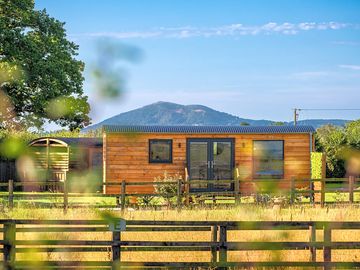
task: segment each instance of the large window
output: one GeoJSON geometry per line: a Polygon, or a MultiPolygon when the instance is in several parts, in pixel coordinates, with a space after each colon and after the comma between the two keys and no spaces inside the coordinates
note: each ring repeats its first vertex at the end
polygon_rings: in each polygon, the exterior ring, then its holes
{"type": "Polygon", "coordinates": [[[258,179],[266,179],[264,178],[273,179],[279,179],[283,178],[284,172],[284,142],[282,141],[261,140],[253,141],[254,168],[254,177],[258,179]]]}
{"type": "Polygon", "coordinates": [[[172,140],[156,139],[152,139],[150,140],[149,141],[149,162],[152,163],[172,163],[172,140]]]}

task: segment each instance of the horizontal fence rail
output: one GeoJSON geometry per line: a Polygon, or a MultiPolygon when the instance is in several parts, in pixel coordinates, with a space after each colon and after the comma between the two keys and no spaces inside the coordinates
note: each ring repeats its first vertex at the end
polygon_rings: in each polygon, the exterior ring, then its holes
{"type": "Polygon", "coordinates": [[[308,203],[323,205],[334,202],[327,199],[325,195],[330,194],[339,197],[335,202],[346,202],[353,203],[357,202],[355,195],[360,192],[360,179],[353,177],[347,178],[315,179],[299,179],[293,178],[288,180],[270,179],[234,180],[186,180],[147,182],[143,181],[135,182],[123,180],[118,182],[103,183],[101,186],[104,190],[109,187],[117,187],[120,192],[108,194],[104,192],[71,192],[66,181],[49,181],[43,182],[39,181],[17,182],[10,180],[6,183],[0,183],[0,187],[7,190],[0,193],[0,199],[7,203],[10,208],[14,207],[14,203],[23,200],[48,199],[52,201],[48,202],[42,202],[40,206],[61,206],[65,211],[70,207],[79,207],[86,206],[110,208],[111,207],[120,207],[123,211],[129,198],[137,198],[170,197],[176,200],[176,206],[179,208],[192,202],[190,198],[195,197],[197,201],[201,203],[206,200],[215,203],[220,200],[229,200],[236,204],[240,204],[243,197],[254,196],[255,202],[265,204],[269,202],[269,198],[280,197],[289,204],[308,203]],[[95,205],[90,203],[73,203],[68,201],[72,198],[82,198],[80,197],[99,198],[115,198],[115,204],[109,205],[105,203],[95,205]],[[192,190],[192,186],[202,185],[200,184],[207,184],[220,185],[229,184],[233,185],[233,190],[213,191],[192,190]],[[165,194],[160,192],[156,192],[155,186],[169,186],[173,193],[165,194]],[[139,192],[137,187],[144,187],[146,186],[153,192],[139,192]],[[19,191],[15,191],[18,187],[29,190],[29,192],[19,191]],[[309,198],[304,203],[298,199],[305,197],[309,198]],[[31,192],[37,190],[42,192],[31,192]],[[43,190],[51,190],[51,192],[45,191],[43,190]]]}
{"type": "Polygon", "coordinates": [[[233,267],[257,268],[262,267],[320,267],[324,269],[339,268],[351,269],[360,267],[355,251],[360,252],[360,222],[258,221],[161,221],[113,219],[105,220],[12,220],[0,220],[0,231],[3,235],[0,245],[0,251],[3,255],[3,261],[4,269],[43,269],[50,268],[63,269],[88,267],[94,269],[155,268],[197,268],[218,268],[225,269],[233,267]],[[231,253],[240,251],[255,252],[285,252],[289,251],[308,254],[307,260],[270,260],[264,255],[257,255],[258,261],[229,259],[231,253]],[[235,232],[244,234],[248,231],[265,233],[273,231],[286,233],[299,232],[305,237],[303,241],[279,240],[275,241],[247,240],[242,236],[232,236],[235,232]],[[349,259],[342,261],[332,260],[332,253],[336,250],[342,250],[354,255],[349,259]],[[66,254],[83,254],[91,252],[90,258],[103,258],[99,260],[73,260],[71,256],[66,260],[66,254]],[[339,241],[333,239],[333,232],[342,234],[348,231],[352,233],[351,241],[339,241]],[[201,260],[191,261],[178,259],[190,253],[195,259],[198,251],[208,255],[201,260]],[[162,252],[181,252],[182,256],[174,255],[175,260],[164,261],[162,252]],[[139,261],[139,254],[155,253],[160,259],[144,256],[151,259],[139,261]],[[189,240],[188,234],[195,234],[203,237],[195,241],[189,240]],[[53,255],[55,259],[49,260],[38,256],[43,253],[53,255]],[[167,233],[167,240],[161,240],[161,233],[167,233]],[[128,256],[135,259],[129,261],[128,256]],[[57,236],[50,236],[55,232],[57,236]]]}

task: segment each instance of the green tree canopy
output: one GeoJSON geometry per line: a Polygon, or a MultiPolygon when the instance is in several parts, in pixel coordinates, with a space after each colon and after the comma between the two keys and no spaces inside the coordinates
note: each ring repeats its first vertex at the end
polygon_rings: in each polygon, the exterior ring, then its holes
{"type": "Polygon", "coordinates": [[[34,127],[41,128],[46,121],[54,122],[62,127],[68,127],[72,130],[86,126],[91,122],[88,115],[90,108],[86,97],[83,92],[83,75],[84,63],[76,59],[78,46],[67,39],[63,23],[49,16],[45,10],[40,11],[34,10],[34,0],[0,0],[0,98],[2,92],[9,100],[11,108],[0,108],[0,127],[5,128],[10,120],[28,127],[34,127]],[[5,118],[11,114],[11,118],[5,118]]]}
{"type": "Polygon", "coordinates": [[[344,127],[338,127],[330,125],[326,125],[319,128],[316,133],[316,147],[317,151],[321,151],[326,153],[327,171],[327,177],[343,177],[346,173],[345,162],[348,157],[349,151],[353,153],[360,150],[360,120],[350,122],[344,127]]]}
{"type": "Polygon", "coordinates": [[[271,125],[274,126],[283,126],[286,124],[284,122],[278,121],[274,121],[276,122],[272,122],[271,125]]]}

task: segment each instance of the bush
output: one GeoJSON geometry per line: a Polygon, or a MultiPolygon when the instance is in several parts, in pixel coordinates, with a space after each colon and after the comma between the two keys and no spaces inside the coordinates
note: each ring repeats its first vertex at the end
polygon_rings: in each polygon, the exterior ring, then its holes
{"type": "Polygon", "coordinates": [[[167,205],[170,206],[174,203],[174,198],[176,197],[177,193],[177,187],[178,189],[177,180],[182,179],[182,175],[176,174],[172,176],[170,175],[166,172],[164,172],[163,176],[161,176],[155,177],[154,181],[157,182],[162,182],[165,184],[155,184],[155,191],[163,197],[167,205]]]}
{"type": "Polygon", "coordinates": [[[153,203],[154,196],[150,195],[143,195],[145,196],[141,196],[139,199],[139,204],[145,206],[151,206],[153,203]]]}
{"type": "Polygon", "coordinates": [[[323,153],[319,152],[312,152],[311,155],[311,178],[314,179],[321,179],[325,176],[322,175],[323,168],[322,159],[323,153]]]}

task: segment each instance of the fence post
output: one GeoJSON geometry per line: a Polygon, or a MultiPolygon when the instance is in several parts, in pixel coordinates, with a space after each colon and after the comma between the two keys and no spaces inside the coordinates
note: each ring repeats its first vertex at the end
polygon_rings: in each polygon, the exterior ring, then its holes
{"type": "Polygon", "coordinates": [[[63,210],[64,214],[66,214],[68,209],[68,185],[66,179],[63,183],[63,210]]]}
{"type": "Polygon", "coordinates": [[[323,256],[324,266],[324,270],[330,270],[331,268],[330,264],[328,263],[331,263],[331,229],[329,224],[326,224],[324,227],[323,235],[324,239],[323,256]]]}
{"type": "Polygon", "coordinates": [[[320,201],[321,207],[324,207],[325,201],[325,179],[321,179],[321,196],[320,201]]]}
{"type": "Polygon", "coordinates": [[[177,208],[179,212],[181,208],[182,194],[182,181],[183,180],[179,179],[177,181],[177,208]]]}
{"type": "Polygon", "coordinates": [[[290,204],[294,204],[295,200],[295,178],[293,177],[291,177],[290,188],[290,204]]]}
{"type": "MultiPolygon", "coordinates": [[[[313,224],[309,226],[310,239],[310,244],[315,244],[316,240],[316,223],[313,223],[313,224]]],[[[310,248],[310,261],[312,262],[316,262],[316,247],[312,246],[310,248]]]]}
{"type": "Polygon", "coordinates": [[[14,269],[13,265],[15,261],[15,249],[16,229],[16,224],[13,222],[8,222],[3,225],[3,237],[4,241],[3,250],[3,258],[5,266],[5,269],[8,270],[14,269]]]}
{"type": "Polygon", "coordinates": [[[349,176],[349,202],[352,203],[354,202],[354,176],[349,176]]]}
{"type": "Polygon", "coordinates": [[[190,180],[187,168],[187,165],[185,168],[184,188],[185,196],[185,204],[187,207],[190,203],[190,193],[189,195],[190,189],[190,185],[189,180],[190,180]]]}
{"type": "Polygon", "coordinates": [[[117,243],[115,243],[113,242],[121,241],[121,232],[119,231],[113,231],[112,234],[112,239],[113,243],[112,248],[112,270],[119,269],[119,268],[121,257],[121,245],[117,243]]]}
{"type": "MultiPolygon", "coordinates": [[[[225,225],[220,225],[220,237],[219,242],[220,240],[219,253],[219,262],[222,263],[227,263],[227,226],[225,225]]],[[[218,269],[226,269],[226,267],[221,267],[218,269]]]]}
{"type": "Polygon", "coordinates": [[[126,184],[125,180],[122,180],[121,185],[121,211],[124,211],[125,210],[125,206],[126,190],[126,184]]]}
{"type": "Polygon", "coordinates": [[[310,202],[311,204],[315,204],[315,192],[314,183],[312,179],[310,179],[310,192],[311,190],[310,197],[310,202]]]}
{"type": "Polygon", "coordinates": [[[190,186],[189,179],[187,179],[185,185],[184,183],[185,191],[185,205],[189,206],[190,202],[190,186]]]}
{"type": "MultiPolygon", "coordinates": [[[[212,232],[211,230],[212,235],[211,236],[211,241],[214,242],[212,243],[217,242],[218,228],[217,224],[212,226],[212,232]]],[[[216,263],[217,261],[217,246],[212,246],[211,249],[211,261],[212,263],[216,263]]]]}
{"type": "Polygon", "coordinates": [[[8,182],[8,200],[9,208],[12,209],[13,209],[14,203],[14,182],[11,178],[8,182]]]}
{"type": "Polygon", "coordinates": [[[240,205],[241,200],[240,195],[240,181],[239,179],[235,179],[235,203],[236,205],[240,205]]]}

